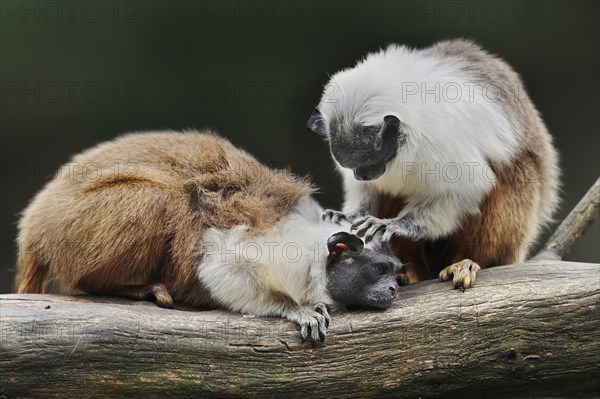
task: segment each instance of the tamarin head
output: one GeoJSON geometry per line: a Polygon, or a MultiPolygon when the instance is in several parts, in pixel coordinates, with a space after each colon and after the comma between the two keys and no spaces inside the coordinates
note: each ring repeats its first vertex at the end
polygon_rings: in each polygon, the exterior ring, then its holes
{"type": "Polygon", "coordinates": [[[364,246],[363,241],[355,235],[344,232],[340,232],[331,236],[327,243],[329,254],[327,261],[327,290],[333,299],[349,307],[372,308],[385,309],[391,305],[398,291],[398,287],[395,276],[396,272],[402,268],[400,261],[385,247],[369,248],[364,246]]]}
{"type": "Polygon", "coordinates": [[[375,180],[385,173],[388,163],[408,145],[407,134],[411,125],[407,118],[412,118],[412,113],[407,110],[399,81],[403,73],[398,70],[398,65],[404,65],[407,57],[403,49],[391,46],[386,50],[370,54],[351,68],[346,68],[334,74],[325,86],[319,103],[308,120],[307,127],[313,133],[328,140],[333,157],[342,168],[352,169],[355,179],[365,181],[375,180]]]}
{"type": "Polygon", "coordinates": [[[307,127],[310,131],[319,136],[328,139],[333,157],[343,168],[352,169],[357,180],[367,181],[376,179],[385,173],[387,164],[397,155],[400,146],[404,143],[406,134],[398,117],[391,115],[385,115],[380,122],[373,124],[365,124],[354,120],[346,121],[343,117],[335,116],[325,119],[317,107],[309,119],[307,127]]]}

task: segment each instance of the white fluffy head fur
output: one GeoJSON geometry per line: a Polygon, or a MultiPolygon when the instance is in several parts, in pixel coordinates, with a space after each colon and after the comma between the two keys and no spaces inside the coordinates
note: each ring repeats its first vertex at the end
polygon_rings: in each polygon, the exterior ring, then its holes
{"type": "Polygon", "coordinates": [[[372,189],[403,197],[408,200],[406,211],[421,201],[437,196],[451,198],[447,203],[448,221],[440,220],[439,232],[443,234],[455,228],[460,215],[476,211],[480,202],[493,186],[494,177],[487,160],[503,162],[511,158],[518,148],[520,129],[511,122],[504,102],[495,87],[476,74],[465,59],[440,55],[424,50],[417,50],[397,45],[391,45],[385,49],[369,54],[353,67],[336,73],[327,85],[318,107],[328,135],[332,126],[342,130],[336,134],[353,134],[352,125],[379,126],[386,115],[396,116],[402,123],[406,133],[405,142],[398,150],[397,156],[389,162],[385,174],[375,180],[364,183],[356,181],[351,170],[338,166],[344,177],[347,190],[345,211],[353,210],[359,200],[360,190],[351,190],[353,186],[366,184],[372,189]]]}

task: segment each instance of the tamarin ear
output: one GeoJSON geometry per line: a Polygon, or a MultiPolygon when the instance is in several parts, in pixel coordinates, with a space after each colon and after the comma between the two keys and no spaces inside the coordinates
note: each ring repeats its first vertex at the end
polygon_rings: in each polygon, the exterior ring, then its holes
{"type": "Polygon", "coordinates": [[[400,132],[400,120],[396,116],[390,115],[384,116],[384,123],[381,129],[377,135],[374,144],[376,151],[380,151],[384,142],[388,143],[392,143],[396,141],[400,132]]]}
{"type": "Polygon", "coordinates": [[[307,127],[309,131],[318,136],[324,138],[326,137],[325,125],[322,119],[322,116],[318,108],[315,108],[309,119],[307,123],[307,127]]]}
{"type": "Polygon", "coordinates": [[[327,241],[327,246],[330,254],[339,255],[344,252],[349,251],[356,253],[360,253],[364,249],[364,244],[362,240],[355,235],[344,232],[339,232],[330,236],[327,241]]]}

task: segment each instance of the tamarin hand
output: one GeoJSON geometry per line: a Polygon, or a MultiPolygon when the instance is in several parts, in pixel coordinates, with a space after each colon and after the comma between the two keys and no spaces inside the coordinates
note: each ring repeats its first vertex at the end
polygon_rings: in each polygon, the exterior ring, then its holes
{"type": "Polygon", "coordinates": [[[326,209],[322,215],[322,220],[327,222],[331,222],[337,224],[344,220],[352,223],[356,219],[362,215],[357,212],[346,214],[340,211],[330,209],[326,209]]]}
{"type": "Polygon", "coordinates": [[[371,216],[364,216],[353,221],[352,229],[357,231],[356,234],[359,237],[364,237],[366,243],[370,241],[377,235],[381,235],[382,242],[388,242],[395,236],[411,236],[408,230],[403,226],[402,219],[381,219],[371,216]]]}

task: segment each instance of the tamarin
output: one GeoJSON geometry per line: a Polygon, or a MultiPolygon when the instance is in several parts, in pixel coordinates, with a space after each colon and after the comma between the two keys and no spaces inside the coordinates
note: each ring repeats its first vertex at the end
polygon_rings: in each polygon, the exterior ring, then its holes
{"type": "Polygon", "coordinates": [[[480,268],[523,261],[543,225],[549,222],[558,202],[559,174],[558,157],[547,129],[527,94],[521,79],[507,63],[468,40],[442,41],[425,49],[414,49],[395,44],[366,56],[353,67],[336,72],[325,87],[321,100],[308,121],[307,128],[327,140],[334,160],[343,178],[345,197],[342,212],[327,210],[323,217],[336,221],[342,219],[351,220],[359,235],[367,240],[380,235],[384,241],[392,241],[395,252],[406,265],[410,282],[438,276],[444,281],[452,277],[455,287],[469,288],[480,268]]]}
{"type": "Polygon", "coordinates": [[[398,290],[394,273],[403,266],[383,244],[367,245],[350,231],[350,223],[341,226],[321,219],[323,210],[312,197],[314,186],[287,171],[269,169],[250,155],[212,132],[168,132],[131,133],[94,147],[72,158],[36,196],[24,211],[18,226],[18,265],[15,287],[17,293],[43,293],[46,280],[52,274],[64,290],[78,289],[88,293],[114,295],[135,299],[154,299],[162,308],[180,304],[187,307],[220,308],[260,316],[281,316],[300,325],[302,337],[318,341],[324,339],[330,319],[328,309],[340,309],[346,306],[385,308],[390,306],[398,290]]]}

